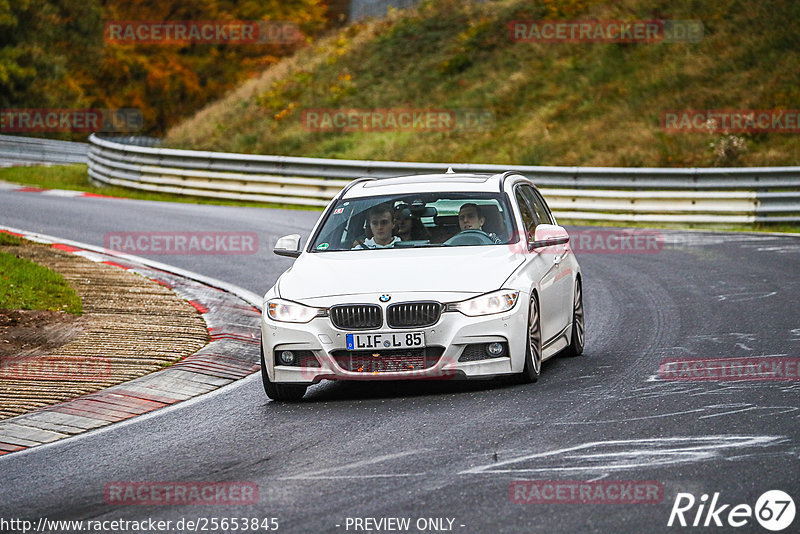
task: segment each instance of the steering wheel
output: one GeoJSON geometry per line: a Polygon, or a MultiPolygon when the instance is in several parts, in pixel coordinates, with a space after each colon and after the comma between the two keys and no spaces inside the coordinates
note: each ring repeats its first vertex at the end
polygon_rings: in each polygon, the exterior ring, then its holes
{"type": "Polygon", "coordinates": [[[444,242],[443,245],[453,246],[468,245],[475,245],[494,244],[494,240],[491,239],[487,233],[481,230],[467,229],[469,230],[464,230],[444,242]]]}

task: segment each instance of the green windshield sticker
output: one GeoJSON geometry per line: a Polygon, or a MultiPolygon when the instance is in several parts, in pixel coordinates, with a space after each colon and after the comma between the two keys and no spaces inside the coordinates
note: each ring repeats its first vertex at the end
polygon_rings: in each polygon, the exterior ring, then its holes
{"type": "Polygon", "coordinates": [[[330,247],[329,243],[322,243],[316,247],[318,251],[319,250],[325,250],[330,247]]]}

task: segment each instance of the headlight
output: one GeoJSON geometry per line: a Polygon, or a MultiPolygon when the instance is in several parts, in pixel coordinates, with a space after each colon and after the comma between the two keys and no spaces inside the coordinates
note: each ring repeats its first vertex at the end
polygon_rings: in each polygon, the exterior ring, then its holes
{"type": "Polygon", "coordinates": [[[461,302],[453,303],[447,305],[447,311],[458,311],[470,317],[501,313],[509,310],[513,308],[519,296],[519,291],[502,290],[478,296],[461,302]]]}
{"type": "Polygon", "coordinates": [[[267,312],[269,317],[275,321],[297,323],[307,323],[316,317],[325,315],[324,309],[311,307],[280,299],[273,299],[267,302],[267,312]]]}

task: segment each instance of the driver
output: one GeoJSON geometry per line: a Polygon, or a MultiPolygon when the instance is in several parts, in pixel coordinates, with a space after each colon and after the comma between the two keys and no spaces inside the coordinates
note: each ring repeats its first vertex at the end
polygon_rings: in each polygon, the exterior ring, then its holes
{"type": "MultiPolygon", "coordinates": [[[[483,231],[482,227],[485,222],[485,218],[482,213],[480,206],[474,203],[465,203],[460,208],[458,218],[460,229],[462,232],[466,230],[472,230],[483,231]]],[[[502,243],[502,240],[494,233],[490,233],[484,232],[497,244],[502,243]]]]}

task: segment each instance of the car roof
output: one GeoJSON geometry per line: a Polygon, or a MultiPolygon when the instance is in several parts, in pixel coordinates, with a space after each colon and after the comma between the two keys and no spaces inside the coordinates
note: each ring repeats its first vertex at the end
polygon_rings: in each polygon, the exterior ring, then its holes
{"type": "Polygon", "coordinates": [[[356,198],[381,195],[398,195],[412,193],[443,192],[486,192],[497,193],[502,191],[502,180],[510,173],[493,174],[446,173],[448,174],[435,174],[413,175],[383,178],[362,178],[353,182],[344,190],[342,198],[356,198]]]}

